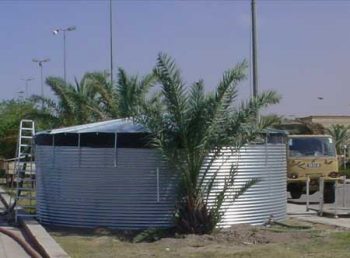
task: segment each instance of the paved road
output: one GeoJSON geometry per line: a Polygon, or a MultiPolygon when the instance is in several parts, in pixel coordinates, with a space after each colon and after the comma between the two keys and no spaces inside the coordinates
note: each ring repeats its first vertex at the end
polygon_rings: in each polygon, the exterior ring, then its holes
{"type": "MultiPolygon", "coordinates": [[[[0,257],[3,258],[30,258],[30,257],[22,248],[18,243],[11,238],[4,234],[0,233],[0,257]]],[[[0,217],[0,227],[2,227],[14,233],[21,238],[24,239],[24,238],[20,230],[16,228],[9,226],[1,216],[0,217]]],[[[0,212],[4,211],[3,210],[3,207],[1,201],[0,203],[0,212]]]]}

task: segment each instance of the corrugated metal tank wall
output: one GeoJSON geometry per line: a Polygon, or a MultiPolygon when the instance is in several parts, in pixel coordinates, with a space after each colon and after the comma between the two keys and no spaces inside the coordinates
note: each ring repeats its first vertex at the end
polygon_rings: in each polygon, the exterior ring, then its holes
{"type": "MultiPolygon", "coordinates": [[[[222,208],[225,213],[222,221],[219,226],[223,227],[227,227],[234,224],[244,223],[255,224],[264,224],[271,216],[276,220],[281,220],[286,218],[287,193],[286,192],[286,148],[285,144],[265,144],[261,145],[251,145],[244,147],[238,152],[232,151],[228,149],[222,151],[222,155],[215,160],[212,165],[207,174],[207,179],[215,174],[218,169],[220,171],[217,176],[209,200],[209,204],[214,203],[216,194],[222,187],[230,171],[232,164],[236,171],[233,187],[236,191],[244,186],[246,182],[253,178],[259,181],[246,191],[246,192],[233,202],[231,200],[227,200],[223,203],[222,208]]],[[[231,197],[233,195],[231,190],[231,197]]]]}
{"type": "Polygon", "coordinates": [[[37,180],[37,212],[39,220],[46,224],[80,227],[90,227],[105,226],[115,228],[134,229],[152,227],[166,227],[172,225],[172,217],[176,196],[176,177],[170,173],[165,164],[155,150],[148,149],[122,148],[118,149],[117,154],[113,148],[96,148],[58,147],[36,145],[37,180]],[[117,166],[114,166],[114,158],[116,154],[117,166]],[[159,178],[157,174],[157,168],[159,168],[159,178]]]}
{"type": "MultiPolygon", "coordinates": [[[[57,147],[36,145],[37,178],[37,209],[38,217],[43,223],[68,226],[83,227],[105,226],[115,228],[126,228],[131,229],[153,227],[166,227],[172,225],[172,214],[175,206],[177,181],[175,175],[170,172],[155,150],[149,149],[125,148],[118,148],[117,152],[112,148],[99,148],[57,147]],[[159,180],[156,172],[159,167],[159,180]],[[117,166],[114,166],[116,156],[117,166]]],[[[225,227],[239,223],[262,224],[272,215],[274,219],[278,220],[286,218],[286,148],[284,144],[266,144],[262,145],[250,145],[241,149],[239,153],[232,153],[228,150],[224,151],[223,155],[216,159],[208,173],[208,178],[218,169],[220,169],[213,192],[218,190],[223,184],[232,164],[236,165],[237,173],[234,185],[236,189],[252,178],[258,178],[259,182],[237,199],[234,203],[226,201],[223,206],[225,213],[223,220],[220,226],[225,227]]],[[[212,194],[210,200],[214,201],[212,194]]]]}

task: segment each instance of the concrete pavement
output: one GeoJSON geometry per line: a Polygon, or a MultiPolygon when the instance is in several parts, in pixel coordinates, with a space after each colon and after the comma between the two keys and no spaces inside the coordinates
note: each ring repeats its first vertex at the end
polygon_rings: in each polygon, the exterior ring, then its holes
{"type": "MultiPolygon", "coordinates": [[[[36,220],[29,218],[25,219],[23,218],[19,218],[19,223],[21,224],[23,231],[31,242],[33,246],[35,246],[37,251],[41,254],[42,257],[59,258],[71,258],[58,244],[50,235],[45,229],[44,227],[39,224],[36,220]]],[[[10,196],[4,191],[0,185],[0,207],[6,205],[7,208],[11,202],[10,196]]]]}
{"type": "MultiPolygon", "coordinates": [[[[0,233],[0,257],[3,258],[30,258],[30,257],[20,245],[14,240],[8,236],[4,234],[0,233]]],[[[20,230],[14,227],[9,226],[4,219],[0,215],[0,227],[4,228],[10,231],[20,238],[24,240],[25,240],[20,230]]],[[[0,212],[4,211],[3,210],[3,206],[1,202],[0,204],[0,212]]]]}
{"type": "Polygon", "coordinates": [[[344,187],[340,185],[337,190],[338,198],[337,206],[339,216],[346,215],[346,217],[335,218],[334,215],[335,215],[334,208],[335,208],[334,204],[324,204],[324,215],[328,216],[318,216],[320,193],[318,192],[310,196],[310,210],[306,212],[306,196],[302,195],[300,199],[290,199],[290,195],[288,195],[287,213],[289,217],[293,217],[304,221],[329,225],[350,229],[350,219],[349,215],[350,209],[350,186],[349,184],[344,187]],[[342,206],[345,205],[345,207],[342,206]]]}
{"type": "Polygon", "coordinates": [[[306,212],[305,207],[305,205],[296,204],[290,203],[288,203],[287,208],[287,212],[289,217],[296,218],[304,221],[323,224],[340,227],[350,229],[350,218],[336,218],[332,217],[318,216],[317,212],[312,210],[306,212]]]}

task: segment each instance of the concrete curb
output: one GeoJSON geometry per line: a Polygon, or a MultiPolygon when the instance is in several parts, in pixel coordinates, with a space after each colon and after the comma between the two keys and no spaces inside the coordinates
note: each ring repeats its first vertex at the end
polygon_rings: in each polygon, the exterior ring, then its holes
{"type": "Polygon", "coordinates": [[[50,235],[45,229],[44,227],[39,224],[35,219],[25,219],[20,219],[19,221],[23,228],[25,232],[29,237],[32,242],[42,256],[46,258],[71,258],[54,239],[50,235]]]}
{"type": "MultiPolygon", "coordinates": [[[[19,223],[23,228],[26,234],[29,239],[33,243],[37,250],[43,257],[48,258],[71,258],[54,239],[50,235],[45,229],[44,227],[40,225],[37,221],[33,219],[23,218],[19,218],[19,223]]],[[[4,189],[0,187],[0,199],[4,204],[7,208],[9,205],[10,196],[5,193],[4,189]]]]}

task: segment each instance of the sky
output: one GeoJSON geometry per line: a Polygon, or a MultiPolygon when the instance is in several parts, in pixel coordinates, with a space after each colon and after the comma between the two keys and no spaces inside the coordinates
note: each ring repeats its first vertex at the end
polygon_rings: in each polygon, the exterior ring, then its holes
{"type": "MultiPolygon", "coordinates": [[[[282,101],[264,112],[289,116],[326,115],[350,115],[350,30],[350,1],[304,0],[285,1],[269,0],[257,0],[259,91],[276,90],[282,97],[282,101]]],[[[215,88],[224,71],[245,59],[250,66],[251,39],[250,0],[233,1],[177,1],[173,0],[143,1],[130,0],[120,1],[114,0],[113,5],[113,36],[114,68],[123,67],[128,73],[144,75],[150,72],[156,63],[157,54],[161,52],[166,53],[175,59],[182,72],[183,78],[189,84],[202,78],[208,91],[215,88]]],[[[50,62],[44,64],[44,76],[63,76],[63,34],[53,35],[52,30],[69,26],[76,26],[76,31],[67,32],[67,80],[73,82],[75,78],[80,79],[85,72],[109,70],[110,64],[109,25],[109,1],[100,0],[70,1],[35,0],[10,1],[0,0],[0,99],[19,98],[19,91],[25,91],[25,83],[22,79],[33,77],[34,81],[29,82],[29,94],[40,94],[40,71],[38,65],[32,62],[33,58],[50,58],[50,62]]],[[[252,91],[250,69],[247,69],[247,79],[239,85],[239,101],[249,98],[252,91]]],[[[52,96],[52,92],[45,86],[45,96],[52,96]]]]}

